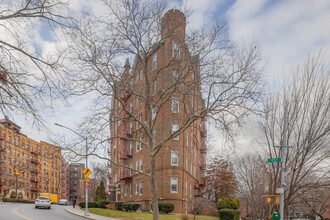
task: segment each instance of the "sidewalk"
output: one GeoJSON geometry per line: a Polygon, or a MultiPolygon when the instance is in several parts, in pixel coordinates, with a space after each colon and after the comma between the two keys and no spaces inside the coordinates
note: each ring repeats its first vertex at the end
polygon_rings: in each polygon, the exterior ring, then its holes
{"type": "Polygon", "coordinates": [[[69,206],[65,208],[66,211],[72,214],[89,219],[96,220],[118,220],[118,219],[107,217],[102,216],[90,213],[89,212],[89,216],[84,216],[84,211],[79,208],[79,207],[74,208],[71,206],[69,206]]]}

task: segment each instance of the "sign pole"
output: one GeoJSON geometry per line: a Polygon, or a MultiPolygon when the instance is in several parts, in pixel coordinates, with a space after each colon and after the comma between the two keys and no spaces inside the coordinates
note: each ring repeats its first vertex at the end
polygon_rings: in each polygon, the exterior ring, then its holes
{"type": "MultiPolygon", "coordinates": [[[[85,199],[86,197],[85,204],[85,216],[89,216],[88,205],[88,187],[87,189],[88,182],[85,182],[86,187],[85,188],[85,199]]],[[[88,166],[88,147],[87,138],[85,139],[86,143],[86,169],[88,166]]]]}
{"type": "Polygon", "coordinates": [[[281,173],[281,188],[283,188],[283,192],[280,195],[280,220],[283,220],[284,218],[284,197],[285,179],[285,171],[286,153],[286,148],[287,148],[286,144],[287,140],[286,141],[287,120],[287,106],[285,106],[284,109],[284,118],[283,137],[283,142],[281,148],[282,148],[282,152],[281,173]]]}

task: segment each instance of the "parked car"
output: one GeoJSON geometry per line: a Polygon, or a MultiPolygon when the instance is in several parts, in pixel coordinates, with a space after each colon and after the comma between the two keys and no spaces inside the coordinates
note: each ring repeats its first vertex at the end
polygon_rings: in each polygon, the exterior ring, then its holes
{"type": "Polygon", "coordinates": [[[65,206],[69,205],[69,204],[68,200],[64,199],[62,199],[59,201],[59,205],[65,205],[65,206]]]}
{"type": "Polygon", "coordinates": [[[39,196],[35,201],[35,207],[36,209],[42,207],[42,208],[46,208],[51,209],[51,202],[49,198],[45,197],[43,197],[39,196]]]}

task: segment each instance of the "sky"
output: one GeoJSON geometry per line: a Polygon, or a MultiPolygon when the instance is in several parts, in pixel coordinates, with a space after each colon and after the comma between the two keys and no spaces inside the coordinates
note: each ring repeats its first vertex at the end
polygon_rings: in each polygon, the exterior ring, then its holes
{"type": "MultiPolygon", "coordinates": [[[[264,76],[269,90],[277,90],[272,88],[280,88],[283,75],[290,75],[293,68],[302,63],[310,56],[316,56],[321,49],[325,60],[327,64],[330,57],[330,30],[329,26],[330,16],[330,0],[324,0],[236,0],[190,0],[176,1],[172,0],[169,4],[171,8],[181,9],[190,8],[192,12],[187,28],[198,28],[211,23],[216,19],[226,19],[228,24],[228,36],[237,45],[248,42],[255,41],[260,45],[263,62],[265,66],[264,76]]],[[[75,135],[53,125],[57,122],[75,129],[91,105],[89,97],[69,99],[69,105],[58,100],[53,110],[44,112],[43,116],[49,131],[37,130],[23,117],[17,116],[11,119],[22,127],[22,132],[34,139],[47,141],[51,132],[67,136],[75,135]]],[[[40,33],[34,33],[34,38],[42,50],[49,51],[61,46],[61,42],[57,42],[44,28],[40,27],[40,33]]],[[[104,7],[95,0],[70,0],[71,8],[77,11],[83,10],[98,14],[103,14],[104,7]]],[[[237,144],[241,152],[249,152],[255,145],[252,120],[245,128],[244,134],[237,144]]],[[[218,146],[223,144],[218,131],[212,129],[210,136],[212,145],[218,146]]]]}

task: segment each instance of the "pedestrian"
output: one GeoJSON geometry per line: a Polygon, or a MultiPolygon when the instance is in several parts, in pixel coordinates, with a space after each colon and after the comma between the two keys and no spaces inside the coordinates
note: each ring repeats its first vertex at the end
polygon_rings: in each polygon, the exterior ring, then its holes
{"type": "Polygon", "coordinates": [[[73,205],[73,209],[74,207],[75,209],[76,199],[74,196],[72,200],[73,205]]]}

